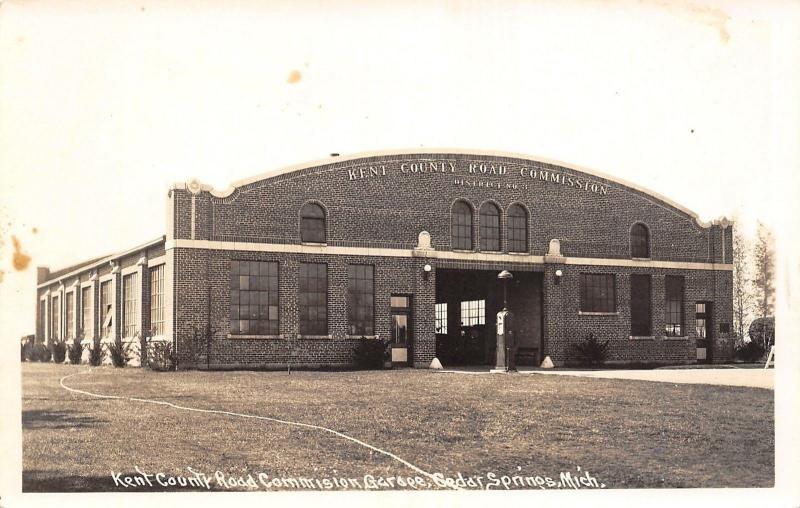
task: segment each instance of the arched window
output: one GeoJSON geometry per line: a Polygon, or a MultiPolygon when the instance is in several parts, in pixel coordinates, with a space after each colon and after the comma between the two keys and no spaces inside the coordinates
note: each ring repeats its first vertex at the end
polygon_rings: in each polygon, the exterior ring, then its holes
{"type": "Polygon", "coordinates": [[[631,257],[636,258],[650,258],[649,237],[649,232],[646,226],[641,223],[635,223],[631,229],[631,257]]]}
{"type": "Polygon", "coordinates": [[[500,251],[500,212],[496,205],[488,202],[482,205],[480,209],[480,247],[482,251],[500,251]]]}
{"type": "Polygon", "coordinates": [[[468,204],[462,201],[457,201],[452,208],[451,227],[451,245],[453,249],[472,250],[473,246],[472,241],[472,209],[468,204]]]}
{"type": "Polygon", "coordinates": [[[509,252],[528,252],[528,232],[527,213],[521,205],[515,204],[509,207],[507,212],[508,244],[508,248],[509,252]]]}
{"type": "Polygon", "coordinates": [[[300,236],[302,242],[319,243],[326,243],[326,222],[325,212],[320,205],[313,203],[306,203],[302,208],[300,214],[300,236]]]}

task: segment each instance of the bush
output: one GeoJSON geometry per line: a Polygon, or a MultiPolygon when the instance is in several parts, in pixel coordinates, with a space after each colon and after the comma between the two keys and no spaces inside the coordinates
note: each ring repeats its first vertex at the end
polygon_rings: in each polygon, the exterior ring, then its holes
{"type": "Polygon", "coordinates": [[[765,350],[763,346],[758,342],[753,340],[747,342],[743,341],[738,341],[735,346],[735,353],[737,358],[743,361],[751,363],[758,361],[763,357],[765,350]]]}
{"type": "Polygon", "coordinates": [[[770,347],[774,345],[775,333],[775,322],[773,317],[765,317],[756,319],[751,323],[748,332],[751,342],[755,342],[760,345],[764,352],[769,351],[770,347]]]}
{"type": "Polygon", "coordinates": [[[102,365],[103,355],[103,351],[102,344],[99,340],[95,340],[93,345],[90,349],[89,362],[90,365],[95,367],[102,365]]]}
{"type": "Polygon", "coordinates": [[[21,344],[21,362],[24,362],[26,359],[26,344],[22,343],[21,344]]]}
{"type": "Polygon", "coordinates": [[[146,342],[146,351],[147,365],[150,369],[158,371],[167,371],[175,369],[176,359],[173,351],[173,347],[171,342],[163,340],[155,340],[148,338],[146,342]]]}
{"type": "Polygon", "coordinates": [[[609,340],[602,342],[597,339],[591,332],[590,334],[577,343],[571,344],[571,349],[574,357],[577,364],[583,366],[598,366],[603,364],[607,358],[608,352],[609,340]]]}
{"type": "Polygon", "coordinates": [[[354,351],[355,367],[361,369],[379,369],[383,368],[384,362],[384,357],[388,343],[379,339],[369,339],[362,337],[359,342],[354,351]]]}
{"type": "Polygon", "coordinates": [[[124,367],[127,363],[129,358],[128,355],[128,346],[124,345],[121,339],[117,338],[115,341],[108,346],[109,351],[112,363],[115,367],[124,367]]]}
{"type": "Polygon", "coordinates": [[[33,343],[28,343],[25,347],[25,353],[27,362],[32,362],[41,361],[39,357],[40,353],[39,347],[38,349],[39,344],[33,343]]]}
{"type": "Polygon", "coordinates": [[[63,363],[66,357],[66,343],[63,341],[59,341],[51,344],[51,350],[53,361],[56,363],[63,363]]]}
{"type": "Polygon", "coordinates": [[[69,346],[68,351],[68,357],[71,364],[76,365],[80,364],[81,362],[83,350],[80,338],[75,338],[69,346]]]}
{"type": "Polygon", "coordinates": [[[39,344],[39,361],[44,362],[50,362],[52,358],[51,350],[43,344],[39,344]]]}

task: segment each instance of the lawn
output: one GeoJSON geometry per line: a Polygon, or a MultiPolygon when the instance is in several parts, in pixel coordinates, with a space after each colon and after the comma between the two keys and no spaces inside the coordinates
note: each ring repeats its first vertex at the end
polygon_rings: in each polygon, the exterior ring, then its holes
{"type": "MultiPolygon", "coordinates": [[[[314,489],[341,488],[333,479],[416,477],[420,474],[396,460],[330,433],[267,421],[213,413],[190,412],[166,406],[128,400],[100,399],[69,392],[59,386],[61,376],[88,371],[65,380],[67,386],[96,393],[166,401],[183,406],[265,416],[327,427],[387,451],[438,477],[480,479],[478,486],[496,485],[503,476],[520,481],[511,488],[530,487],[519,478],[550,477],[557,481],[561,472],[588,473],[607,488],[656,487],[771,487],[774,482],[774,392],[761,389],[538,375],[466,375],[417,370],[346,372],[154,372],[142,369],[25,363],[23,367],[23,492],[170,490],[183,490],[181,486],[139,485],[125,489],[119,482],[146,474],[164,473],[160,479],[192,477],[187,467],[207,475],[212,489],[263,490],[293,488],[282,479],[303,477],[330,483],[316,483],[314,489]],[[231,485],[230,479],[242,478],[243,485],[231,485]],[[250,477],[258,484],[246,485],[250,477]]],[[[420,484],[416,487],[437,488],[436,483],[420,484]]]]}

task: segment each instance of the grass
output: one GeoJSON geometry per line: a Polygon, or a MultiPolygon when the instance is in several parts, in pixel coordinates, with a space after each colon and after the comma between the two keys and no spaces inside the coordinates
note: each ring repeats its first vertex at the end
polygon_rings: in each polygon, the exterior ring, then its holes
{"type": "Polygon", "coordinates": [[[211,476],[219,471],[227,477],[266,474],[271,477],[356,478],[416,474],[398,462],[330,434],[264,421],[181,411],[166,406],[96,398],[70,393],[58,386],[61,376],[91,370],[66,381],[69,386],[93,392],[163,400],[186,406],[261,415],[326,426],[391,452],[428,472],[451,476],[521,475],[558,477],[561,472],[587,471],[610,488],[651,487],[771,487],[774,482],[774,392],[760,389],[537,375],[464,375],[415,370],[341,372],[207,372],[189,371],[161,373],[140,369],[25,363],[23,367],[23,492],[126,490],[113,483],[110,472],[134,473],[136,468],[148,473],[188,475],[187,466],[211,476]]]}

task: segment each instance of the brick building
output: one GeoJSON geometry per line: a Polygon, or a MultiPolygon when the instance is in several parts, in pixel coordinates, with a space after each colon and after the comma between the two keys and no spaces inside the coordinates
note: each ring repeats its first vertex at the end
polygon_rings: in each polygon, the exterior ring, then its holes
{"type": "Polygon", "coordinates": [[[732,227],[725,219],[708,224],[669,199],[607,175],[563,164],[509,154],[429,150],[362,154],[294,166],[241,181],[222,191],[194,182],[172,186],[167,195],[166,235],[144,245],[54,272],[40,267],[37,297],[37,336],[49,342],[82,335],[85,344],[146,335],[173,342],[181,368],[284,368],[288,362],[303,368],[351,366],[354,348],[364,337],[390,340],[393,363],[425,367],[437,356],[444,365],[493,364],[496,314],[503,306],[503,289],[496,273],[506,269],[514,275],[508,287],[508,306],[514,314],[520,364],[538,365],[546,355],[558,366],[574,359],[571,346],[591,333],[610,342],[609,362],[685,363],[729,361],[732,351],[732,227]]]}

